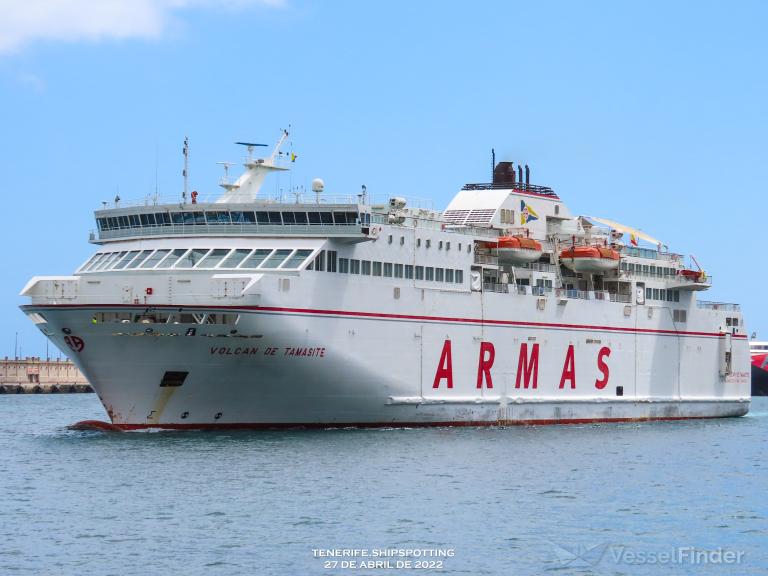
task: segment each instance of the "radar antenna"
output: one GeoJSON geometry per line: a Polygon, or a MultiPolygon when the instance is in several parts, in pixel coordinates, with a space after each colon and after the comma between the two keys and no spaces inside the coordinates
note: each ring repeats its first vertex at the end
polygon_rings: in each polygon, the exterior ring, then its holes
{"type": "Polygon", "coordinates": [[[235,144],[240,145],[246,146],[248,154],[248,163],[252,163],[253,149],[256,147],[267,147],[267,144],[254,143],[246,142],[235,142],[235,144]]]}

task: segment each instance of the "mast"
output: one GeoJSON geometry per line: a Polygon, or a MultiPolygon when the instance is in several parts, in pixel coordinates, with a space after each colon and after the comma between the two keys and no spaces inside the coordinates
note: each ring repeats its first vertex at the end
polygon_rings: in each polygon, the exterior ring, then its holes
{"type": "Polygon", "coordinates": [[[188,167],[189,151],[188,138],[189,137],[185,136],[183,149],[184,163],[183,175],[184,183],[183,193],[182,196],[185,203],[188,191],[188,167]]]}

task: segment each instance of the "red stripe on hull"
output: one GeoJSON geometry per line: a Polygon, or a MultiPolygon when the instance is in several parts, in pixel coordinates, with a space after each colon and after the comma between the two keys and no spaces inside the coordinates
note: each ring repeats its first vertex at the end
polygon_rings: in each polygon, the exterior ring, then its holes
{"type": "MultiPolygon", "coordinates": [[[[549,323],[450,317],[412,315],[354,311],[276,307],[244,306],[165,305],[135,304],[103,304],[99,305],[58,304],[54,305],[30,305],[20,306],[25,310],[38,310],[54,308],[83,309],[109,309],[113,308],[154,309],[167,309],[234,310],[260,312],[274,312],[329,316],[400,320],[441,322],[541,328],[575,329],[614,332],[690,336],[721,337],[725,334],[710,332],[699,332],[592,325],[549,323]]],[[[741,339],[747,339],[746,335],[735,334],[732,338],[741,339]]]]}
{"type": "Polygon", "coordinates": [[[247,423],[167,424],[111,424],[123,431],[135,431],[151,429],[178,430],[283,430],[289,429],[298,430],[307,429],[311,430],[324,429],[356,428],[360,429],[383,428],[471,427],[511,426],[562,425],[664,421],[693,420],[723,418],[732,416],[671,416],[667,417],[607,418],[561,419],[524,420],[502,421],[466,421],[420,422],[359,423],[247,423]]]}

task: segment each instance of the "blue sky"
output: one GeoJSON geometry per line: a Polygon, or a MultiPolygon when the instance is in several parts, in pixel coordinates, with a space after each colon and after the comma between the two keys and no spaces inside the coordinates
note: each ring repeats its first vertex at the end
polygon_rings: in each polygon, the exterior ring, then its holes
{"type": "Polygon", "coordinates": [[[761,255],[765,252],[766,158],[768,131],[767,4],[760,2],[387,2],[208,0],[0,0],[0,190],[6,206],[2,236],[6,257],[0,295],[3,325],[0,354],[13,355],[15,331],[20,333],[23,354],[44,355],[44,339],[18,309],[20,289],[33,274],[70,274],[95,248],[86,241],[100,200],[142,197],[154,192],[156,165],[161,195],[180,194],[183,137],[190,136],[192,188],[214,193],[221,169],[215,162],[242,158],[233,140],[273,142],[290,122],[297,159],[293,181],[300,185],[322,176],[329,193],[356,193],[364,183],[371,193],[429,197],[441,209],[465,182],[488,181],[492,146],[499,158],[529,163],[534,183],[553,186],[575,213],[601,215],[641,228],[683,254],[694,254],[716,283],[704,299],[742,302],[749,328],[768,340],[768,314],[762,302],[768,277],[761,255]]]}

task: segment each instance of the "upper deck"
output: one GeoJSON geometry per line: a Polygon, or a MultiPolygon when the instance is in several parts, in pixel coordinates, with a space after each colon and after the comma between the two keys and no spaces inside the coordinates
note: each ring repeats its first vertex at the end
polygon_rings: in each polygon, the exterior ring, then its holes
{"type": "Polygon", "coordinates": [[[122,205],[118,203],[113,207],[97,210],[95,214],[97,229],[91,232],[90,243],[101,244],[111,241],[142,237],[169,237],[215,235],[240,236],[288,235],[292,236],[358,237],[367,233],[366,229],[370,222],[370,211],[368,207],[358,204],[354,196],[327,199],[322,203],[282,202],[266,199],[255,202],[241,203],[189,202],[148,202],[144,204],[122,205]]]}

